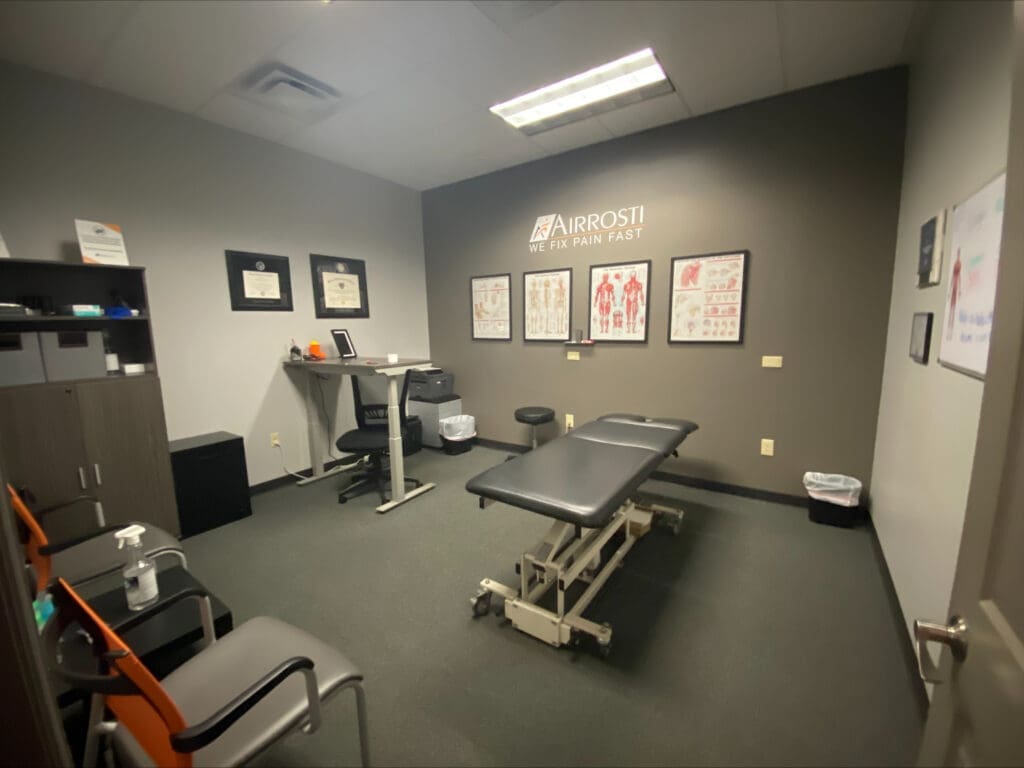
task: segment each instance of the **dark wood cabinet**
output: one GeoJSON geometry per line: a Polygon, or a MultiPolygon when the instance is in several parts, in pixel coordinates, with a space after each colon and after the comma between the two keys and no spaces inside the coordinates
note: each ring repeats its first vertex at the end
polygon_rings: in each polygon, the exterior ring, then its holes
{"type": "MultiPolygon", "coordinates": [[[[130,377],[114,372],[105,377],[0,387],[0,464],[9,483],[30,489],[39,508],[66,501],[84,493],[99,498],[107,525],[134,520],[148,522],[176,534],[179,530],[165,420],[148,315],[144,270],[137,267],[115,267],[10,259],[0,261],[0,301],[17,302],[36,309],[35,315],[0,316],[0,333],[30,333],[54,331],[102,331],[105,345],[118,355],[121,363],[142,363],[148,372],[130,377]],[[58,314],[64,305],[87,303],[135,309],[139,315],[126,318],[76,318],[58,314]]],[[[49,536],[58,539],[87,532],[96,525],[95,511],[86,503],[49,515],[45,526],[49,536]]]]}

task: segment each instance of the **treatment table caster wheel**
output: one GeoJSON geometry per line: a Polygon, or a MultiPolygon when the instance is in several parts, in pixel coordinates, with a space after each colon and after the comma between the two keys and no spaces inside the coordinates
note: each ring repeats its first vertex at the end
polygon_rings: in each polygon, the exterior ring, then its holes
{"type": "Polygon", "coordinates": [[[611,642],[604,644],[598,644],[598,651],[599,655],[602,660],[607,660],[611,656],[612,648],[611,642]]]}
{"type": "Polygon", "coordinates": [[[488,591],[481,590],[471,601],[474,618],[482,617],[490,612],[492,593],[488,591]]]}

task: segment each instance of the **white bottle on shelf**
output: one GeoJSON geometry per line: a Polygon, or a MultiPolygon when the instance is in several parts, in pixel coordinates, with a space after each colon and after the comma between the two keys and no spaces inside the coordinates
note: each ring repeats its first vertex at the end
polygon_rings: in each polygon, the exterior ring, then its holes
{"type": "Polygon", "coordinates": [[[127,603],[130,610],[137,611],[153,605],[158,599],[158,589],[155,563],[144,554],[140,537],[145,531],[144,526],[134,524],[114,533],[118,541],[118,549],[127,549],[126,563],[122,571],[124,580],[127,603]]]}

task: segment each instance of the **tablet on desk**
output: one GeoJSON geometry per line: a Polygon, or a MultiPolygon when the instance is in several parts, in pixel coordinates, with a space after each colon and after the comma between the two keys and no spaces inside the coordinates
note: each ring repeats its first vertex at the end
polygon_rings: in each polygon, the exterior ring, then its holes
{"type": "Polygon", "coordinates": [[[331,333],[339,353],[339,357],[343,359],[351,359],[357,356],[355,348],[348,331],[343,329],[334,329],[331,333]]]}

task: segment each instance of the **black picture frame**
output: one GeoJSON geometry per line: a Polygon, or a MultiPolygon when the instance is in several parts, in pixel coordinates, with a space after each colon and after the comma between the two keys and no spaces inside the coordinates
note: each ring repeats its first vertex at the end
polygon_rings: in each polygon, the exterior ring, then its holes
{"type": "MultiPolygon", "coordinates": [[[[588,338],[597,343],[644,344],[648,342],[649,332],[651,283],[652,271],[652,261],[648,260],[595,264],[590,266],[587,298],[588,308],[588,338]],[[595,293],[594,282],[595,271],[609,270],[613,271],[620,267],[622,271],[641,266],[645,267],[644,295],[643,334],[642,338],[612,338],[604,331],[599,329],[598,334],[594,333],[594,320],[595,306],[598,302],[594,300],[595,293]]],[[[616,323],[613,303],[608,334],[614,333],[616,323]]],[[[628,317],[622,316],[622,321],[625,328],[624,333],[628,334],[628,317]]],[[[629,282],[622,279],[623,284],[629,282]]]]}
{"type": "MultiPolygon", "coordinates": [[[[573,270],[570,266],[552,269],[527,271],[523,273],[523,311],[522,322],[523,340],[529,342],[552,343],[563,343],[571,339],[572,329],[573,270]],[[550,275],[566,279],[567,283],[565,294],[564,333],[557,330],[561,318],[556,320],[556,330],[552,332],[540,333],[536,326],[540,313],[535,313],[531,321],[531,303],[534,297],[531,296],[531,278],[550,275]]],[[[558,299],[557,290],[553,297],[557,307],[558,299]]],[[[537,296],[539,302],[543,297],[537,296]]]]}
{"type": "Polygon", "coordinates": [[[289,257],[231,250],[225,250],[225,254],[231,307],[232,311],[293,311],[293,295],[291,291],[289,257]],[[273,281],[268,280],[267,295],[260,295],[256,281],[261,279],[259,275],[268,275],[277,274],[277,296],[273,296],[273,281]]]}
{"type": "Polygon", "coordinates": [[[471,336],[472,340],[498,341],[511,341],[511,273],[500,273],[470,277],[470,304],[471,336]],[[492,303],[496,303],[498,317],[488,318],[484,316],[486,300],[482,296],[488,292],[492,292],[492,303]],[[506,294],[504,313],[502,313],[500,297],[501,283],[503,283],[506,294]],[[497,324],[492,329],[487,326],[492,323],[497,324]],[[493,301],[494,298],[498,298],[497,302],[493,301]],[[483,303],[478,302],[479,297],[483,303]]]}
{"type": "Polygon", "coordinates": [[[366,318],[370,316],[368,302],[368,287],[366,277],[366,265],[364,260],[310,253],[309,258],[315,310],[315,317],[320,318],[366,318]],[[325,296],[325,275],[338,277],[344,281],[348,276],[358,281],[358,306],[327,306],[337,300],[325,296]]]}
{"type": "Polygon", "coordinates": [[[670,264],[669,282],[667,342],[671,344],[743,344],[745,329],[745,310],[749,279],[750,252],[747,248],[701,254],[673,257],[670,264]],[[692,289],[683,290],[680,280],[685,276],[685,272],[677,273],[677,263],[681,268],[690,267],[683,262],[699,260],[698,272],[707,263],[718,264],[736,260],[738,258],[741,263],[736,284],[731,283],[737,275],[728,270],[721,278],[721,286],[717,281],[717,276],[705,287],[693,282],[701,276],[695,275],[688,281],[694,285],[692,289]],[[677,295],[689,291],[705,294],[696,306],[700,314],[687,320],[678,309],[677,295]],[[719,315],[704,314],[703,308],[707,303],[708,296],[715,297],[715,309],[736,307],[735,314],[730,313],[719,315]],[[680,338],[678,323],[688,323],[695,320],[699,323],[692,336],[680,338]],[[735,326],[728,325],[723,329],[715,328],[713,324],[718,320],[735,321],[735,326]],[[705,335],[705,322],[712,323],[705,335]],[[716,301],[720,295],[722,300],[716,301]],[[725,337],[719,334],[725,332],[725,337]]]}
{"type": "Polygon", "coordinates": [[[910,345],[909,354],[912,359],[920,364],[927,365],[929,359],[931,334],[934,314],[930,312],[918,312],[913,315],[910,339],[910,345]]]}

